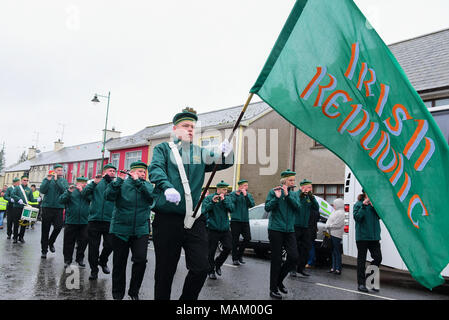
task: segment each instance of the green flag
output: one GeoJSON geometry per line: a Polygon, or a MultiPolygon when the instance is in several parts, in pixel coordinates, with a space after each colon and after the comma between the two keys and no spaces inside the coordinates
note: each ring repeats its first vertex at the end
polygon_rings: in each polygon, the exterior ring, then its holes
{"type": "Polygon", "coordinates": [[[255,93],[294,126],[329,149],[349,166],[371,199],[375,208],[388,230],[404,262],[414,278],[427,288],[432,288],[445,282],[440,274],[449,262],[449,200],[449,147],[438,127],[391,52],[357,7],[352,0],[298,0],[293,9],[260,75],[250,92],[255,93]]]}

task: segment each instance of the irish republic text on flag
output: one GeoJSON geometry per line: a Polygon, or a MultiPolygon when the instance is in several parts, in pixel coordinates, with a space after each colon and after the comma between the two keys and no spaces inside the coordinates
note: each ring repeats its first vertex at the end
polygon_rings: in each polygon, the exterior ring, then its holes
{"type": "Polygon", "coordinates": [[[357,7],[352,0],[298,0],[293,9],[258,79],[251,91],[256,94],[293,125],[332,151],[349,166],[371,199],[375,208],[388,230],[402,258],[414,278],[429,289],[445,282],[440,274],[449,262],[449,147],[438,127],[391,52],[357,7]]]}

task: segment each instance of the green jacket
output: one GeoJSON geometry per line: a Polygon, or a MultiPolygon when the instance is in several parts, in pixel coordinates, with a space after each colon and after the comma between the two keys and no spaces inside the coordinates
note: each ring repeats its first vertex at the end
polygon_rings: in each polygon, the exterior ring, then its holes
{"type": "Polygon", "coordinates": [[[107,201],[112,201],[115,205],[113,212],[110,228],[110,232],[127,241],[131,235],[138,237],[149,234],[149,227],[150,211],[154,205],[153,186],[148,182],[141,179],[135,180],[129,177],[125,180],[119,178],[109,184],[104,194],[107,201]]]}
{"type": "MultiPolygon", "coordinates": [[[[185,202],[184,189],[182,185],[177,165],[169,145],[166,141],[155,146],[153,152],[153,156],[149,170],[149,179],[155,186],[155,195],[156,203],[153,211],[157,213],[176,213],[184,216],[186,211],[185,202]],[[164,193],[169,188],[174,188],[181,194],[181,200],[178,205],[166,201],[164,193]]],[[[179,143],[178,148],[179,152],[184,163],[185,170],[191,191],[193,207],[197,204],[201,195],[205,172],[212,172],[216,161],[218,165],[218,170],[222,170],[233,166],[233,153],[232,151],[225,160],[224,155],[220,160],[210,151],[193,144],[187,144],[186,149],[189,148],[189,154],[183,154],[183,149],[179,143]]]]}
{"type": "Polygon", "coordinates": [[[296,215],[295,220],[295,227],[309,228],[309,222],[311,211],[312,210],[319,210],[319,205],[317,201],[314,196],[310,196],[312,197],[302,195],[302,193],[299,189],[296,193],[299,198],[300,202],[299,209],[299,214],[296,215]]]}
{"type": "Polygon", "coordinates": [[[112,217],[112,213],[114,209],[114,203],[105,199],[105,191],[109,183],[103,178],[97,185],[93,181],[86,186],[83,190],[82,193],[85,198],[90,200],[89,214],[88,221],[101,221],[110,222],[112,217]]]}
{"type": "Polygon", "coordinates": [[[32,191],[29,187],[22,187],[25,193],[27,199],[26,200],[21,190],[20,185],[15,187],[13,191],[11,196],[14,200],[13,207],[16,208],[23,208],[26,204],[27,200],[29,202],[34,202],[35,200],[33,196],[32,191]],[[18,202],[21,198],[24,204],[22,205],[18,203],[18,202]]]}
{"type": "Polygon", "coordinates": [[[273,189],[271,189],[268,194],[266,199],[265,206],[265,211],[270,212],[269,220],[268,229],[271,230],[283,232],[294,232],[294,225],[296,216],[299,210],[299,199],[297,193],[292,191],[291,190],[286,198],[282,190],[281,198],[277,198],[273,189]]]}
{"type": "Polygon", "coordinates": [[[226,196],[223,201],[214,202],[212,199],[218,193],[214,193],[214,194],[207,196],[202,204],[202,213],[207,214],[207,228],[211,230],[220,231],[229,231],[230,228],[228,211],[229,212],[234,210],[234,204],[233,199],[230,195],[226,196]]]}
{"type": "Polygon", "coordinates": [[[240,195],[237,195],[235,191],[231,193],[231,195],[234,200],[234,209],[231,213],[231,221],[248,222],[249,222],[249,211],[248,209],[253,207],[255,206],[255,202],[253,196],[249,193],[247,191],[247,196],[245,196],[241,193],[240,195]]]}
{"type": "Polygon", "coordinates": [[[66,209],[65,212],[65,224],[71,224],[84,225],[88,224],[89,201],[82,194],[77,188],[70,193],[67,189],[59,198],[60,203],[64,204],[66,209]]]}
{"type": "Polygon", "coordinates": [[[50,181],[46,177],[42,182],[40,188],[40,193],[44,194],[42,202],[41,207],[46,208],[59,208],[63,209],[64,205],[59,202],[59,197],[68,189],[69,185],[66,179],[61,177],[55,181],[53,177],[50,181]]]}
{"type": "Polygon", "coordinates": [[[380,235],[380,227],[379,218],[373,206],[369,205],[368,206],[364,205],[362,201],[358,201],[354,206],[353,213],[356,224],[355,228],[356,230],[356,241],[370,241],[381,240],[380,235]]]}
{"type": "Polygon", "coordinates": [[[4,199],[8,201],[7,208],[8,209],[12,208],[13,206],[13,202],[11,202],[11,198],[14,188],[15,187],[11,186],[7,188],[4,195],[4,199]]]}

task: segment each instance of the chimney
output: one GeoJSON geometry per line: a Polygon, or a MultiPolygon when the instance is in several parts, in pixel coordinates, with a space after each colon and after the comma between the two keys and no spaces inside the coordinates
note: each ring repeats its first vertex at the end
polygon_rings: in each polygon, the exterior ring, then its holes
{"type": "Polygon", "coordinates": [[[32,147],[28,149],[27,161],[28,160],[30,160],[36,157],[36,149],[33,145],[32,147]]]}
{"type": "MultiPolygon", "coordinates": [[[[109,139],[118,138],[120,137],[121,132],[115,130],[114,126],[111,130],[106,130],[106,139],[104,140],[108,141],[109,139]]],[[[104,136],[105,129],[102,130],[102,135],[101,139],[103,142],[104,136]]]]}
{"type": "Polygon", "coordinates": [[[62,149],[63,148],[63,144],[64,144],[59,138],[58,141],[54,142],[54,151],[58,151],[62,149]]]}

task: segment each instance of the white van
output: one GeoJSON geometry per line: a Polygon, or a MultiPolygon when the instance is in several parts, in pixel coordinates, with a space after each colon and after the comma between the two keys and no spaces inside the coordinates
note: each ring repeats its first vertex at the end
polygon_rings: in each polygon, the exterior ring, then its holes
{"type": "MultiPolygon", "coordinates": [[[[360,184],[356,179],[351,170],[346,165],[345,174],[344,197],[345,209],[349,223],[348,232],[343,235],[343,246],[344,254],[353,257],[357,257],[357,249],[355,239],[355,223],[352,212],[353,212],[353,207],[357,200],[358,195],[361,194],[362,188],[360,184]]],[[[400,256],[388,231],[381,220],[381,239],[382,265],[402,270],[408,270],[400,256]]],[[[449,143],[449,107],[438,108],[434,108],[430,110],[433,116],[449,143]]],[[[442,275],[449,278],[449,265],[443,270],[442,275]]],[[[372,259],[371,258],[368,252],[368,260],[372,259]]]]}

